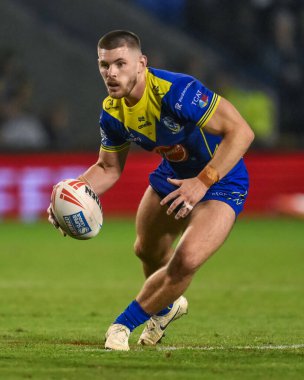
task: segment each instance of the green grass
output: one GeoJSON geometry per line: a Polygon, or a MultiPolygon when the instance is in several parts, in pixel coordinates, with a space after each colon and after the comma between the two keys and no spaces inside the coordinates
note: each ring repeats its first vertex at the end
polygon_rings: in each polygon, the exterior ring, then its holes
{"type": "Polygon", "coordinates": [[[132,249],[134,234],[133,220],[107,220],[99,236],[89,241],[79,241],[62,237],[46,223],[24,225],[12,222],[0,224],[1,238],[0,267],[0,379],[131,379],[304,379],[304,299],[303,295],[304,283],[303,267],[304,257],[303,222],[289,219],[267,220],[257,220],[241,219],[224,246],[198,273],[186,294],[190,304],[189,315],[169,327],[167,335],[160,348],[141,348],[135,345],[142,328],[137,329],[130,338],[131,351],[126,353],[103,351],[103,336],[108,326],[113,320],[135,296],[143,282],[140,262],[133,256],[132,249]],[[303,345],[297,348],[293,345],[303,345]]]}

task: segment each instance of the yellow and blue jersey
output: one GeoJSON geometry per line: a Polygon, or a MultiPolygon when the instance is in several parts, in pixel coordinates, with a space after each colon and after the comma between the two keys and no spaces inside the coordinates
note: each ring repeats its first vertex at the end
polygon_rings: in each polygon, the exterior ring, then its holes
{"type": "MultiPolygon", "coordinates": [[[[146,85],[144,93],[139,102],[132,107],[128,107],[123,99],[115,99],[109,96],[103,101],[103,108],[100,119],[101,137],[101,149],[108,152],[118,152],[129,147],[131,141],[149,151],[153,151],[162,155],[163,159],[157,172],[163,171],[165,175],[171,174],[173,178],[190,178],[197,175],[211,159],[221,141],[221,137],[213,135],[203,129],[215,112],[220,100],[220,96],[210,90],[194,77],[184,74],[151,68],[147,68],[146,75],[146,85]]],[[[241,172],[246,176],[247,173],[242,159],[225,178],[241,172]]],[[[169,188],[160,193],[168,193],[169,188]]],[[[154,180],[152,175],[150,182],[154,180]]]]}

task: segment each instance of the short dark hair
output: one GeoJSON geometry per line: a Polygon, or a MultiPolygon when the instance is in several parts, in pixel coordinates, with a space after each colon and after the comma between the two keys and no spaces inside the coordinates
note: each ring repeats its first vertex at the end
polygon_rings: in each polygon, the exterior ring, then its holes
{"type": "Polygon", "coordinates": [[[98,43],[98,48],[103,49],[111,50],[119,47],[126,46],[131,48],[135,48],[141,51],[141,43],[139,38],[135,33],[125,30],[115,30],[109,32],[100,38],[100,39],[98,43]]]}

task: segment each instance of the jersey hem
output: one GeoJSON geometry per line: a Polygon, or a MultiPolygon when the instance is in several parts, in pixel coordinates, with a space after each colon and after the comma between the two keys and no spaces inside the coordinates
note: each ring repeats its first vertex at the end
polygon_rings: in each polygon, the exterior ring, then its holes
{"type": "Polygon", "coordinates": [[[127,142],[119,146],[109,146],[109,147],[102,145],[100,146],[100,150],[107,152],[119,152],[125,150],[127,148],[129,148],[130,144],[131,143],[127,142]]]}

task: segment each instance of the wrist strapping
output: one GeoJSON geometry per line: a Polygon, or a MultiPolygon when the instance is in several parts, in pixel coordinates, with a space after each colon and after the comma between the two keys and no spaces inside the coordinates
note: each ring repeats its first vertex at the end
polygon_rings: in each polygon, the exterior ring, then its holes
{"type": "Polygon", "coordinates": [[[197,176],[197,177],[203,184],[209,188],[210,187],[215,183],[219,181],[220,178],[219,175],[218,171],[210,165],[207,165],[197,176]]]}

